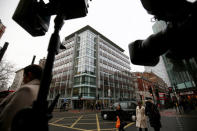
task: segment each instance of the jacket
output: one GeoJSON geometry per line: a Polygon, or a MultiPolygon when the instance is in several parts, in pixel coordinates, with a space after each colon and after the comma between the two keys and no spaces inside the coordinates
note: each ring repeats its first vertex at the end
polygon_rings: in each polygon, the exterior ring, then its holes
{"type": "Polygon", "coordinates": [[[161,128],[161,122],[160,121],[161,117],[159,111],[160,110],[158,110],[156,105],[148,101],[149,102],[146,102],[145,114],[149,117],[149,121],[152,128],[153,127],[161,128]]]}
{"type": "Polygon", "coordinates": [[[5,106],[1,112],[0,115],[0,131],[9,131],[11,127],[12,121],[16,113],[22,109],[28,106],[32,106],[33,102],[34,101],[38,98],[37,97],[40,85],[40,81],[36,79],[34,79],[26,84],[22,85],[18,90],[11,94],[7,97],[5,99],[2,104],[5,105],[5,106]]]}
{"type": "Polygon", "coordinates": [[[120,110],[116,110],[116,116],[118,116],[120,120],[120,122],[123,122],[124,120],[124,114],[122,109],[118,109],[120,110]]]}
{"type": "Polygon", "coordinates": [[[147,128],[147,119],[145,113],[145,107],[143,106],[142,105],[140,110],[139,106],[137,106],[136,109],[136,127],[143,128],[147,128]]]}

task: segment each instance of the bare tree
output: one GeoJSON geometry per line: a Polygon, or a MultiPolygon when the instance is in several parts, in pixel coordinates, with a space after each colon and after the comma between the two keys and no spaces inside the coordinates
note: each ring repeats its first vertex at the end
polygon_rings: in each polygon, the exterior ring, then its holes
{"type": "Polygon", "coordinates": [[[0,63],[0,90],[8,88],[8,83],[12,82],[10,80],[13,76],[15,71],[14,66],[14,65],[9,62],[5,60],[2,60],[0,63]]]}

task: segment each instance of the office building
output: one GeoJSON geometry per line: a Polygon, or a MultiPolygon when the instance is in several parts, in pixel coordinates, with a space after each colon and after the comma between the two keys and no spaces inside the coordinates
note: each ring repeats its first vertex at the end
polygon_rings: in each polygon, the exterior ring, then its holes
{"type": "Polygon", "coordinates": [[[90,104],[98,104],[104,106],[108,106],[114,102],[122,99],[129,99],[133,98],[134,92],[132,80],[132,74],[130,72],[130,62],[129,57],[124,54],[124,50],[116,44],[100,33],[91,27],[87,25],[81,29],[71,34],[64,39],[62,43],[66,48],[66,50],[61,50],[57,56],[56,54],[53,70],[53,76],[49,93],[48,99],[49,101],[53,100],[55,96],[59,93],[60,94],[60,98],[58,102],[59,107],[64,101],[68,102],[71,108],[90,108],[90,104]]]}

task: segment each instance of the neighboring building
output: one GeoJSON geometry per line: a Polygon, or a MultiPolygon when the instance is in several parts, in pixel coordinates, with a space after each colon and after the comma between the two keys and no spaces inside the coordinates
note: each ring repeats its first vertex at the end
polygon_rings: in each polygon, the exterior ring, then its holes
{"type": "MultiPolygon", "coordinates": [[[[159,76],[160,77],[167,83],[168,87],[172,86],[171,85],[168,75],[165,65],[164,61],[162,56],[160,56],[160,60],[158,64],[157,65],[153,67],[149,66],[145,66],[145,72],[152,72],[159,76]]],[[[156,33],[160,31],[162,29],[163,31],[166,27],[166,26],[162,20],[161,22],[157,22],[153,25],[152,29],[153,27],[153,32],[156,33]]]]}
{"type": "MultiPolygon", "coordinates": [[[[146,98],[150,98],[154,99],[155,102],[159,99],[163,100],[164,96],[164,94],[167,95],[167,91],[168,87],[164,80],[152,72],[151,73],[147,72],[135,72],[133,73],[136,79],[136,82],[135,80],[137,90],[136,91],[137,100],[145,100],[146,98]],[[151,88],[152,92],[151,94],[150,90],[151,88]]],[[[162,103],[164,104],[164,100],[162,103]]]]}
{"type": "Polygon", "coordinates": [[[0,38],[1,38],[5,31],[5,27],[6,28],[1,21],[1,18],[0,20],[0,38]]]}
{"type": "Polygon", "coordinates": [[[19,70],[14,73],[16,73],[15,76],[14,80],[10,88],[10,90],[17,90],[21,85],[23,81],[23,76],[24,70],[22,69],[19,70]]]}
{"type": "Polygon", "coordinates": [[[172,86],[171,85],[167,72],[163,58],[163,57],[160,56],[160,58],[159,63],[155,66],[153,67],[149,66],[145,66],[145,72],[150,72],[151,73],[152,72],[159,76],[160,77],[167,83],[168,87],[172,86]]]}
{"type": "MultiPolygon", "coordinates": [[[[178,94],[178,95],[183,96],[187,96],[188,98],[193,97],[197,97],[197,89],[196,85],[197,79],[197,57],[193,57],[189,59],[178,60],[174,60],[167,58],[165,54],[162,57],[165,64],[166,68],[171,84],[174,88],[178,94]]],[[[163,21],[157,21],[155,25],[158,25],[154,27],[155,31],[156,32],[166,29],[166,23],[163,21]]]]}
{"type": "Polygon", "coordinates": [[[45,56],[44,58],[39,60],[39,67],[40,65],[43,69],[44,68],[46,60],[45,56]]]}
{"type": "Polygon", "coordinates": [[[50,101],[55,98],[56,94],[60,93],[60,99],[57,106],[59,106],[63,100],[69,102],[71,108],[90,108],[91,104],[99,103],[100,105],[107,106],[111,104],[115,101],[126,99],[132,99],[134,92],[132,80],[132,74],[128,72],[130,72],[130,62],[129,57],[124,54],[124,50],[103,35],[98,32],[90,26],[86,26],[81,29],[73,33],[65,38],[62,42],[66,48],[66,50],[61,50],[57,56],[56,54],[53,70],[53,76],[49,93],[48,100],[50,101]]]}

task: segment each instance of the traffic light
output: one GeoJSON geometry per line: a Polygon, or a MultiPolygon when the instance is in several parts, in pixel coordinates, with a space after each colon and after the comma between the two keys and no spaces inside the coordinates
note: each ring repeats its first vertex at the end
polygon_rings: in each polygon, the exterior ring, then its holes
{"type": "Polygon", "coordinates": [[[171,93],[173,92],[172,87],[168,87],[168,92],[171,93]]]}

